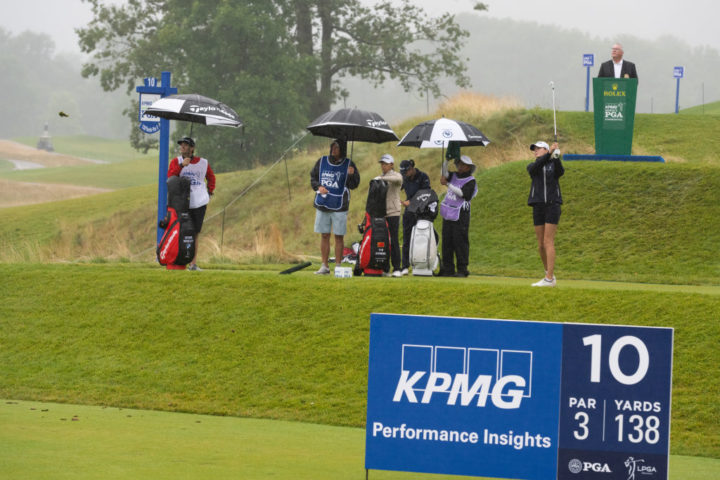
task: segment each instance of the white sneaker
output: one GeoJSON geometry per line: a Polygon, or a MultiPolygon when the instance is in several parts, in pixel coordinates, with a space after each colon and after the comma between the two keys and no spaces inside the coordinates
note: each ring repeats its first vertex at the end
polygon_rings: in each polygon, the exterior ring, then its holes
{"type": "Polygon", "coordinates": [[[202,269],[195,264],[191,264],[187,266],[187,270],[192,271],[202,271],[202,269]]]}
{"type": "Polygon", "coordinates": [[[319,270],[316,271],[315,274],[324,275],[326,275],[330,273],[330,270],[328,266],[324,265],[322,265],[319,270]]]}
{"type": "Polygon", "coordinates": [[[408,268],[403,268],[405,269],[402,269],[401,273],[404,277],[405,276],[409,274],[409,270],[408,268]]]}
{"type": "Polygon", "coordinates": [[[541,280],[537,282],[532,284],[533,287],[555,287],[556,285],[556,281],[554,275],[551,280],[544,278],[541,280]]]}
{"type": "Polygon", "coordinates": [[[384,277],[391,277],[392,275],[388,272],[383,272],[382,275],[384,277]]]}
{"type": "Polygon", "coordinates": [[[403,275],[402,271],[400,270],[395,270],[392,274],[393,277],[402,277],[403,275]]]}

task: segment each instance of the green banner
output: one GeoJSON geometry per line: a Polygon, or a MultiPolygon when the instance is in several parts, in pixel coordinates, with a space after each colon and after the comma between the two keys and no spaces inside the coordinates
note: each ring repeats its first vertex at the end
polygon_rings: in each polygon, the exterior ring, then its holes
{"type": "Polygon", "coordinates": [[[596,154],[615,155],[631,155],[637,87],[637,79],[621,78],[593,78],[594,103],[595,139],[596,154]]]}

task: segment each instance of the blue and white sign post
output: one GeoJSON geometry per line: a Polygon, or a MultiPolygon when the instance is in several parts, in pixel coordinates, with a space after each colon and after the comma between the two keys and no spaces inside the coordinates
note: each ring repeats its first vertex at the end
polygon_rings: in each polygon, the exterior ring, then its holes
{"type": "Polygon", "coordinates": [[[585,107],[585,111],[588,112],[589,110],[589,101],[590,79],[590,69],[594,64],[594,54],[583,54],[583,66],[587,67],[586,90],[585,107]]]}
{"type": "Polygon", "coordinates": [[[392,470],[534,480],[621,479],[667,480],[668,469],[671,371],[673,329],[640,327],[376,314],[371,315],[366,438],[366,469],[392,470]]]}
{"type": "Polygon", "coordinates": [[[679,112],[679,97],[680,79],[684,77],[684,66],[675,66],[673,70],[673,77],[677,79],[676,86],[676,94],[675,113],[678,114],[679,112]]]}
{"type": "MultiPolygon", "coordinates": [[[[170,125],[168,119],[160,118],[144,114],[145,110],[157,99],[177,93],[177,88],[171,86],[171,73],[166,71],[161,73],[161,79],[158,85],[157,78],[144,78],[144,85],[135,88],[139,95],[139,111],[140,129],[144,132],[150,134],[160,131],[159,148],[158,193],[158,207],[157,218],[158,222],[164,218],[167,206],[167,176],[168,166],[170,125]]],[[[156,240],[158,244],[162,238],[163,230],[158,227],[156,240]]]]}

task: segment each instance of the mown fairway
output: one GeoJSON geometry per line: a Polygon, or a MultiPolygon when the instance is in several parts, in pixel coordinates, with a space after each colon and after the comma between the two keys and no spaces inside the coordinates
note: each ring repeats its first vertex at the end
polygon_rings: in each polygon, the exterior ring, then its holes
{"type": "MultiPolygon", "coordinates": [[[[22,401],[1,401],[0,406],[0,446],[0,464],[5,479],[31,478],[83,480],[102,479],[152,478],[158,480],[191,479],[198,478],[259,480],[270,478],[281,480],[306,480],[364,479],[364,429],[291,422],[200,415],[105,407],[95,407],[22,401]]],[[[720,476],[720,460],[689,456],[671,455],[670,460],[670,479],[675,480],[706,480],[720,476]]],[[[383,480],[452,480],[460,477],[383,471],[372,471],[369,478],[383,480]]]]}
{"type": "Polygon", "coordinates": [[[289,276],[270,271],[216,270],[197,273],[165,271],[150,265],[2,265],[4,302],[0,308],[0,362],[4,370],[0,382],[0,397],[302,421],[332,425],[363,427],[366,391],[369,313],[374,312],[662,326],[675,327],[672,453],[719,457],[720,380],[711,374],[719,363],[717,314],[720,310],[719,290],[704,287],[699,291],[612,290],[585,284],[538,291],[526,285],[474,276],[467,279],[415,278],[319,278],[306,270],[289,276]]]}

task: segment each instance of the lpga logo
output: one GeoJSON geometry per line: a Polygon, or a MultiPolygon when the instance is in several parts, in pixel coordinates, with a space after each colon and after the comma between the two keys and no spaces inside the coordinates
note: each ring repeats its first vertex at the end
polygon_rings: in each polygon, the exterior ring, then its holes
{"type": "Polygon", "coordinates": [[[625,460],[624,464],[628,471],[628,476],[627,480],[636,480],[636,473],[643,475],[653,475],[657,473],[657,469],[653,466],[647,465],[641,465],[645,462],[644,459],[637,459],[637,460],[632,457],[627,457],[629,458],[625,460]]]}
{"type": "Polygon", "coordinates": [[[501,409],[519,409],[523,398],[531,398],[533,352],[527,351],[406,344],[402,346],[402,357],[400,374],[392,402],[403,402],[428,404],[441,402],[450,406],[469,406],[486,407],[488,397],[494,406],[501,409]]]}

